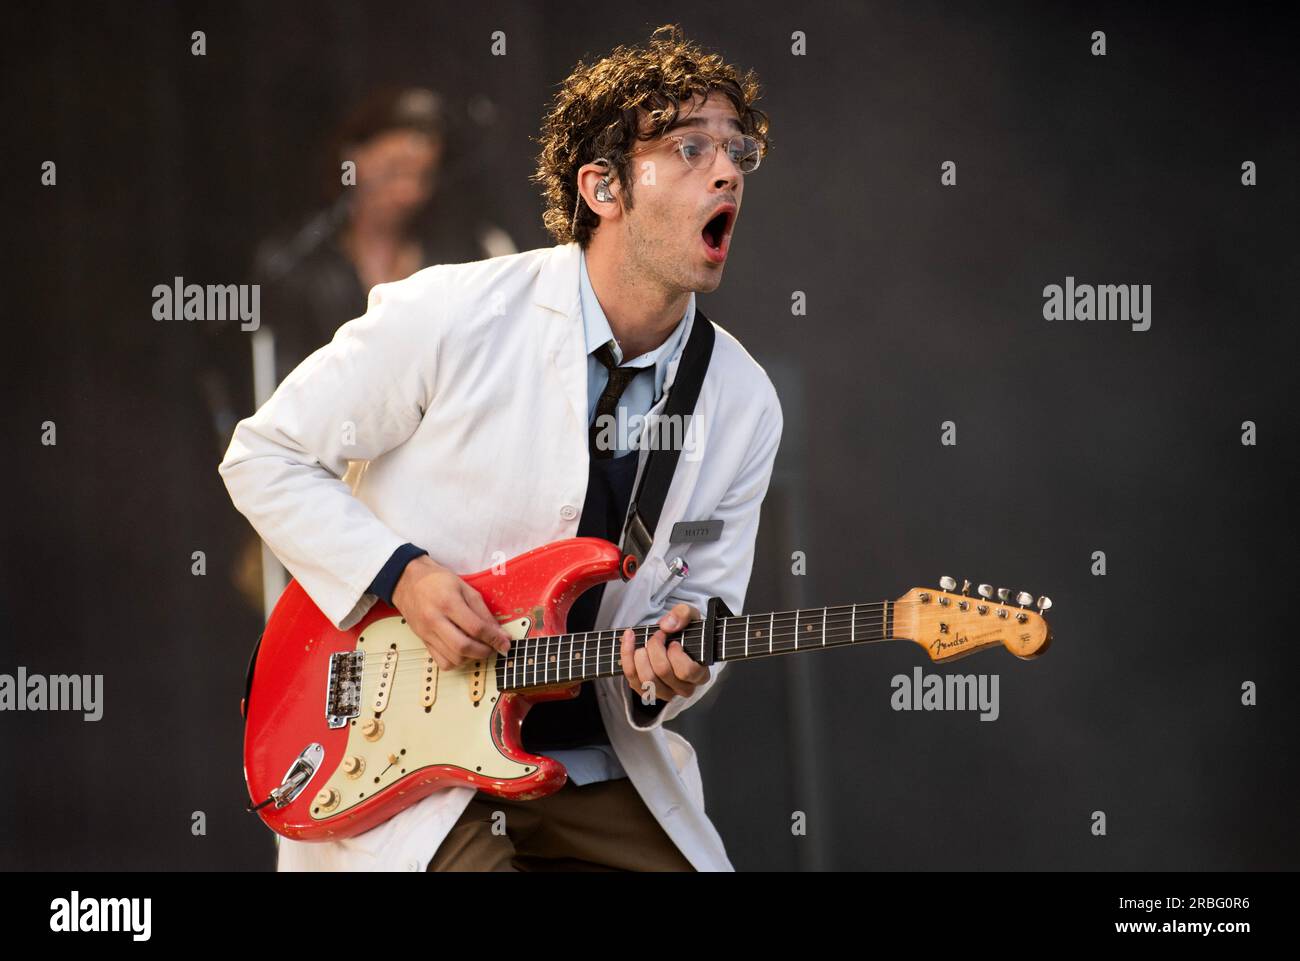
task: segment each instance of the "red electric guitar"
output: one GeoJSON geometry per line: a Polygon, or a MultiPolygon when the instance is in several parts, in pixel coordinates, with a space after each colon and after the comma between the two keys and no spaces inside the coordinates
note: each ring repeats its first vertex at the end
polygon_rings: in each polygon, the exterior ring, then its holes
{"type": "MultiPolygon", "coordinates": [[[[520,728],[532,702],[577,696],[582,680],[621,675],[620,636],[626,628],[565,634],[570,604],[588,588],[634,571],[635,560],[604,539],[577,536],[522,553],[502,566],[464,577],[479,592],[512,639],[510,652],[442,671],[398,611],[379,600],[353,628],[341,632],[322,614],[296,581],[291,581],[276,605],[253,659],[245,702],[245,775],[253,809],[278,834],[298,840],[334,840],[364,832],[441,787],[470,786],[500,797],[535,799],[560,789],[568,777],[561,762],[521,750],[520,728]]],[[[980,597],[969,597],[946,577],[941,591],[916,588],[894,601],[733,616],[715,597],[702,617],[675,635],[694,659],[706,664],[895,639],[918,642],[935,662],[949,661],[997,644],[1026,660],[1045,652],[1051,633],[1042,615],[1051,601],[1039,597],[1036,611],[1025,608],[1033,599],[1022,591],[1011,604],[1007,592],[980,585],[980,597]]],[[[639,647],[658,629],[652,624],[635,627],[639,647]]]]}

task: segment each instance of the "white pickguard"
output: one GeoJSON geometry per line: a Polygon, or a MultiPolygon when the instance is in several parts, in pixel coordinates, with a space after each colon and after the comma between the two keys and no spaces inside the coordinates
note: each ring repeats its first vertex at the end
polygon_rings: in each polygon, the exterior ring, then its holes
{"type": "MultiPolygon", "coordinates": [[[[399,616],[375,621],[359,636],[357,649],[365,652],[360,715],[349,722],[345,756],[325,759],[321,767],[335,771],[318,790],[311,809],[314,820],[331,819],[421,768],[451,765],[491,779],[511,780],[532,775],[537,768],[511,760],[499,750],[491,739],[490,718],[501,695],[495,683],[497,655],[447,671],[439,670],[422,642],[399,616]],[[385,655],[397,651],[396,665],[384,679],[385,655]],[[436,686],[431,707],[424,706],[431,676],[436,686]],[[369,738],[363,733],[372,719],[383,726],[369,738]],[[381,684],[390,684],[385,700],[381,695],[381,684]],[[382,702],[383,710],[376,714],[374,707],[382,702]]],[[[527,636],[532,618],[523,617],[500,624],[513,641],[527,636]]]]}

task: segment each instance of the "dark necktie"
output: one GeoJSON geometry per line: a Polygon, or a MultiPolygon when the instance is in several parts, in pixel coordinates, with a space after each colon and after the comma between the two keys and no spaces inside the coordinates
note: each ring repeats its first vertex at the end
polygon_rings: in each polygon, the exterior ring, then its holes
{"type": "Polygon", "coordinates": [[[605,415],[613,415],[618,401],[626,387],[642,369],[617,366],[613,352],[612,341],[608,341],[595,351],[594,356],[607,369],[609,376],[607,384],[598,399],[592,424],[589,429],[589,450],[592,457],[599,459],[611,458],[614,454],[614,448],[601,449],[597,446],[597,437],[604,425],[600,419],[605,415]]]}

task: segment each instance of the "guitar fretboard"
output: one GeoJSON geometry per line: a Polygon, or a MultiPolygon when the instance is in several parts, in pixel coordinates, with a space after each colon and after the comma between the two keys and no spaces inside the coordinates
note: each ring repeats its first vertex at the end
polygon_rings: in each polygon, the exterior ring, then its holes
{"type": "MultiPolygon", "coordinates": [[[[704,637],[704,621],[695,621],[681,631],[668,636],[668,642],[678,641],[693,659],[704,663],[707,650],[712,649],[714,661],[729,661],[888,640],[892,640],[894,601],[875,602],[716,618],[712,638],[704,637]]],[[[581,682],[588,679],[622,675],[621,644],[626,627],[611,630],[535,636],[513,641],[507,655],[496,658],[497,687],[504,691],[581,682]]],[[[654,623],[633,627],[635,647],[643,647],[658,629],[654,623]]]]}

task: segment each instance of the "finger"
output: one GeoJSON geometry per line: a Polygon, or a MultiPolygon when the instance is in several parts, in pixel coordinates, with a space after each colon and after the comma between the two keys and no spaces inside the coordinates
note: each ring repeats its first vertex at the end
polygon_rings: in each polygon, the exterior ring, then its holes
{"type": "Polygon", "coordinates": [[[479,634],[475,635],[503,653],[507,653],[511,642],[508,634],[500,626],[499,622],[487,606],[480,593],[467,584],[463,588],[464,596],[472,612],[476,614],[488,627],[490,634],[486,636],[479,634]]]}
{"type": "Polygon", "coordinates": [[[494,650],[500,650],[499,629],[490,618],[487,623],[471,609],[463,596],[458,595],[452,598],[442,613],[473,646],[472,650],[467,650],[466,654],[475,658],[488,657],[494,650]]]}
{"type": "Polygon", "coordinates": [[[637,692],[641,691],[640,683],[635,664],[635,635],[633,629],[629,628],[624,631],[621,639],[620,650],[622,668],[630,687],[637,692]]]}
{"type": "Polygon", "coordinates": [[[421,639],[434,662],[442,670],[451,670],[451,666],[442,652],[433,641],[422,637],[421,639]]]}
{"type": "Polygon", "coordinates": [[[416,629],[414,624],[408,618],[408,622],[426,648],[430,656],[441,670],[450,670],[452,666],[449,662],[447,653],[443,650],[441,641],[435,631],[426,626],[416,629]]]}
{"type": "Polygon", "coordinates": [[[695,620],[699,620],[699,613],[693,606],[681,601],[661,617],[658,626],[667,633],[679,631],[695,620]]]}
{"type": "Polygon", "coordinates": [[[706,682],[709,678],[709,671],[705,666],[692,659],[680,642],[674,641],[667,646],[667,655],[675,675],[679,678],[695,686],[706,682]]]}
{"type": "Polygon", "coordinates": [[[665,647],[674,641],[680,641],[680,634],[694,619],[698,619],[698,613],[694,607],[682,601],[676,605],[660,619],[659,624],[665,647]]]}
{"type": "Polygon", "coordinates": [[[635,656],[636,668],[639,679],[637,689],[639,693],[645,685],[649,683],[654,691],[656,700],[669,700],[676,694],[671,690],[655,674],[651,666],[645,648],[636,650],[635,656]]]}
{"type": "Polygon", "coordinates": [[[443,643],[443,649],[449,653],[457,664],[465,660],[489,658],[494,652],[491,648],[466,634],[452,621],[444,615],[439,615],[434,618],[434,625],[439,637],[443,643]]]}
{"type": "Polygon", "coordinates": [[[623,634],[620,649],[623,671],[634,694],[644,702],[646,693],[651,692],[654,699],[664,699],[668,693],[657,680],[644,657],[644,651],[636,649],[635,642],[636,636],[633,628],[627,628],[623,634]]]}
{"type": "Polygon", "coordinates": [[[503,653],[508,645],[509,638],[490,611],[479,593],[467,585],[463,585],[461,599],[467,617],[472,619],[470,623],[460,623],[461,629],[474,638],[503,653]]]}
{"type": "Polygon", "coordinates": [[[667,655],[665,648],[665,635],[661,630],[652,635],[646,646],[646,650],[651,668],[660,681],[675,693],[689,696],[691,692],[690,688],[677,677],[667,655]]]}

